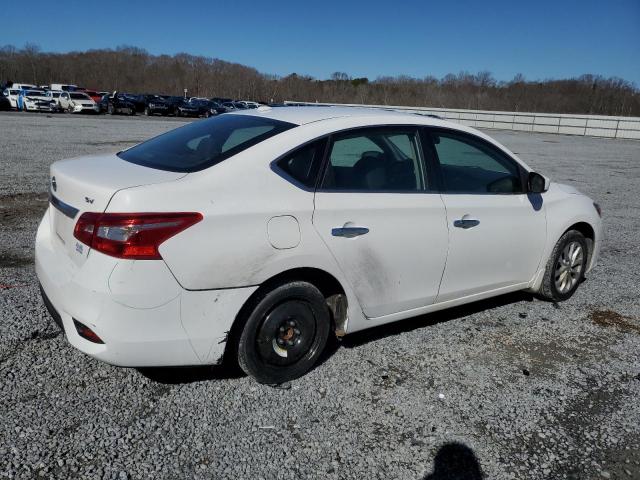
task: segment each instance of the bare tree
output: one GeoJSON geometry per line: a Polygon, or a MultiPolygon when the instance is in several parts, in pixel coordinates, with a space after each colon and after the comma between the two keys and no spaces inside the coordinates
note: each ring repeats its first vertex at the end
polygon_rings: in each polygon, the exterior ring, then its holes
{"type": "Polygon", "coordinates": [[[619,78],[607,78],[597,75],[584,75],[576,78],[529,81],[520,73],[508,82],[498,82],[489,71],[482,71],[475,74],[464,71],[438,79],[432,76],[417,78],[405,76],[366,78],[353,78],[346,72],[334,72],[327,81],[293,73],[282,77],[264,74],[251,67],[212,58],[181,53],[174,55],[151,55],[144,49],[126,45],[108,49],[55,53],[43,52],[36,44],[27,44],[22,49],[9,45],[0,48],[0,80],[39,84],[65,82],[101,90],[182,95],[184,87],[194,96],[242,98],[279,102],[287,100],[417,106],[496,110],[640,116],[640,91],[636,85],[619,78]]]}

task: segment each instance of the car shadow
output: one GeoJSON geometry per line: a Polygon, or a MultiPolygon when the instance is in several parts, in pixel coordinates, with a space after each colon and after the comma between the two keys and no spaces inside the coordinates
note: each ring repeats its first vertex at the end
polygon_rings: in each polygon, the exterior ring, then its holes
{"type": "Polygon", "coordinates": [[[182,367],[158,367],[136,368],[137,371],[143,376],[154,382],[167,385],[176,385],[215,380],[221,380],[241,378],[247,375],[236,365],[224,364],[218,365],[213,365],[182,367]]]}
{"type": "MultiPolygon", "coordinates": [[[[368,343],[414,330],[465,317],[483,311],[519,302],[531,302],[535,298],[532,294],[520,291],[491,298],[408,319],[402,320],[350,334],[339,340],[335,336],[330,336],[324,351],[312,370],[319,368],[341,348],[355,348],[368,343]]],[[[207,366],[177,367],[152,367],[135,369],[143,376],[155,382],[163,384],[187,384],[196,382],[242,378],[246,375],[235,362],[226,359],[221,365],[207,366]]]]}
{"type": "Polygon", "coordinates": [[[438,450],[433,461],[433,471],[423,477],[423,480],[482,480],[483,476],[479,461],[471,448],[459,442],[452,442],[442,445],[438,450]]]}

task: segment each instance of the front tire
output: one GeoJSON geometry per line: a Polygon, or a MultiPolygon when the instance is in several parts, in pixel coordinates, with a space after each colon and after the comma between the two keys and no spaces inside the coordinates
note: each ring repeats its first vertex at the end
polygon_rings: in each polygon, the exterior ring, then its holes
{"type": "Polygon", "coordinates": [[[547,263],[541,287],[538,293],[545,299],[556,302],[567,300],[573,295],[584,278],[588,257],[588,249],[587,242],[583,234],[576,230],[568,230],[557,242],[547,263]]]}
{"type": "Polygon", "coordinates": [[[149,107],[146,107],[144,111],[145,116],[151,116],[151,111],[149,107]]]}
{"type": "Polygon", "coordinates": [[[324,350],[330,330],[330,315],[324,296],[315,286],[307,282],[295,281],[278,285],[257,295],[245,309],[247,317],[237,345],[238,363],[244,372],[264,384],[280,384],[300,377],[312,368],[324,350]]]}

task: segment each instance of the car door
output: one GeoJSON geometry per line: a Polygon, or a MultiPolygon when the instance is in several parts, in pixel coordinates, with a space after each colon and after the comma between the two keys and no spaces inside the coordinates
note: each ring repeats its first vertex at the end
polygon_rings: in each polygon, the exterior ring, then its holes
{"type": "Polygon", "coordinates": [[[419,130],[415,127],[390,127],[357,129],[333,135],[329,140],[323,173],[315,195],[314,226],[349,282],[366,317],[374,318],[425,306],[435,302],[447,252],[447,231],[445,210],[439,194],[433,190],[432,179],[425,169],[421,151],[419,130]]]}
{"type": "Polygon", "coordinates": [[[431,139],[431,154],[436,164],[443,201],[445,205],[449,232],[449,251],[446,268],[442,280],[437,301],[441,302],[503,288],[521,286],[532,279],[538,269],[546,237],[546,219],[541,196],[526,193],[526,171],[505,152],[480,137],[457,131],[441,129],[429,129],[426,137],[431,139]]]}

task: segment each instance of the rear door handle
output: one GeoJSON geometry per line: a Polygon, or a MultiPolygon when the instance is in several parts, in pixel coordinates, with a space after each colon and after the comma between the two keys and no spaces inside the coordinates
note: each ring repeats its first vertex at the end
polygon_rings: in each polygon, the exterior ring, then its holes
{"type": "Polygon", "coordinates": [[[454,227],[466,229],[468,229],[476,226],[479,225],[480,221],[475,219],[467,218],[463,217],[462,219],[456,220],[453,223],[454,227]]]}
{"type": "Polygon", "coordinates": [[[332,228],[331,232],[332,236],[350,238],[352,238],[366,234],[369,232],[369,229],[365,227],[340,227],[336,228],[332,228]]]}

